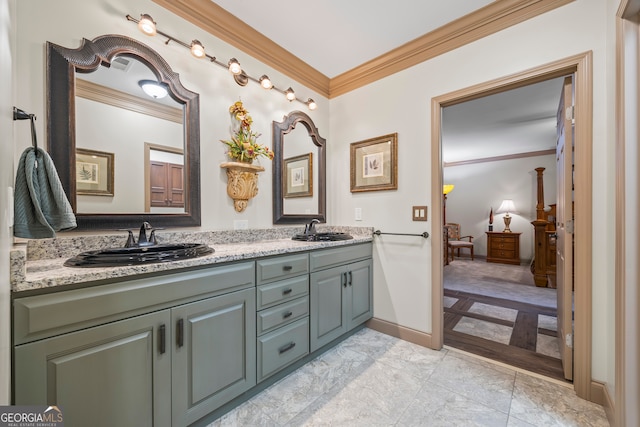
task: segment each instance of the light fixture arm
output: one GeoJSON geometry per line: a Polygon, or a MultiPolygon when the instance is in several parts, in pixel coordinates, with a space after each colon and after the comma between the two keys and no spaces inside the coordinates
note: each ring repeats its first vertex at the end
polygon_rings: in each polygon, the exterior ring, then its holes
{"type": "MultiPolygon", "coordinates": [[[[260,85],[261,85],[260,79],[255,78],[247,74],[242,69],[239,75],[234,75],[234,79],[240,86],[245,86],[248,79],[249,80],[260,85]],[[237,76],[243,76],[240,78],[237,76]]],[[[186,43],[172,36],[157,29],[156,26],[155,33],[166,38],[165,45],[167,45],[171,42],[174,42],[182,46],[187,49],[191,50],[191,44],[186,43]]],[[[214,56],[210,55],[205,52],[203,57],[209,60],[210,62],[228,70],[229,66],[226,64],[220,61],[214,56]]],[[[315,109],[318,105],[309,98],[309,101],[302,101],[301,99],[295,98],[294,100],[306,105],[311,109],[315,109]],[[311,108],[311,104],[313,104],[314,108],[311,108]]],[[[286,97],[288,92],[291,88],[284,90],[279,88],[272,84],[271,88],[267,90],[274,90],[280,93],[286,97]]],[[[127,14],[126,19],[137,24],[141,21],[127,14]]]]}

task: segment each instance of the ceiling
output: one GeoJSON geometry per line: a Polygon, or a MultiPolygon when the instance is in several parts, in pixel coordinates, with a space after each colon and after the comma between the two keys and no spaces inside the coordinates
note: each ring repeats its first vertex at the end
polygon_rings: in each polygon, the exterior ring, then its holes
{"type": "MultiPolygon", "coordinates": [[[[396,0],[392,2],[383,0],[326,0],[311,2],[301,7],[299,0],[270,0],[266,11],[262,0],[215,0],[215,3],[331,79],[459,18],[491,4],[493,0],[396,0]]],[[[562,79],[556,79],[448,107],[443,111],[443,161],[452,162],[551,149],[555,147],[555,119],[562,79]]]]}
{"type": "Polygon", "coordinates": [[[457,19],[490,4],[493,0],[333,0],[307,1],[302,7],[300,0],[269,0],[267,10],[263,0],[215,0],[215,3],[328,77],[332,78],[457,19]]]}

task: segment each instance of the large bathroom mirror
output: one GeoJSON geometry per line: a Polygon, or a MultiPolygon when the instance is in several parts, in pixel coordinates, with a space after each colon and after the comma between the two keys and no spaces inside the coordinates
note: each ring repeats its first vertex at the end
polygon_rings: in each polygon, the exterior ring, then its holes
{"type": "Polygon", "coordinates": [[[326,200],[326,177],[325,166],[326,162],[325,139],[320,136],[318,130],[310,117],[301,111],[294,111],[283,118],[282,122],[273,122],[273,148],[274,152],[273,169],[273,224],[300,224],[315,219],[325,222],[326,200]]]}
{"type": "Polygon", "coordinates": [[[78,229],[113,229],[138,227],[146,220],[155,227],[179,227],[200,225],[199,95],[183,87],[178,76],[158,53],[134,39],[117,35],[104,35],[90,41],[85,39],[79,48],[73,49],[47,42],[47,122],[48,148],[77,219],[78,229]],[[165,89],[166,95],[143,91],[143,82],[155,82],[155,89],[165,89]]]}

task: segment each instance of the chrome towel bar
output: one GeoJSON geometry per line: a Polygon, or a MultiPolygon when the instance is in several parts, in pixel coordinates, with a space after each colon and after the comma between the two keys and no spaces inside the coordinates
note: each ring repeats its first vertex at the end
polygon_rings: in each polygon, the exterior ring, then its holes
{"type": "Polygon", "coordinates": [[[428,232],[424,232],[420,234],[416,234],[398,233],[392,233],[382,232],[379,230],[377,230],[373,232],[373,234],[378,236],[383,234],[390,235],[410,236],[421,237],[425,238],[425,239],[429,237],[429,233],[428,232]]]}

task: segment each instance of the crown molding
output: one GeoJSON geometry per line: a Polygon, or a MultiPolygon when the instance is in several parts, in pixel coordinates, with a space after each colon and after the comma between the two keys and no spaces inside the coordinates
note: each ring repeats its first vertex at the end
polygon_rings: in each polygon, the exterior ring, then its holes
{"type": "Polygon", "coordinates": [[[226,42],[311,89],[328,98],[329,94],[329,78],[254,29],[210,0],[152,0],[156,3],[220,39],[226,42]]]}
{"type": "Polygon", "coordinates": [[[458,166],[481,163],[500,161],[517,159],[531,157],[550,155],[556,155],[556,149],[549,149],[547,150],[532,151],[513,154],[489,157],[466,160],[461,161],[447,162],[443,162],[443,167],[449,167],[458,166]]]}
{"type": "Polygon", "coordinates": [[[576,0],[497,0],[490,4],[384,54],[353,69],[330,79],[210,0],[152,0],[157,4],[257,59],[287,76],[328,98],[336,97],[455,49],[479,39],[567,4],[576,0]]]}
{"type": "Polygon", "coordinates": [[[162,119],[178,123],[182,125],[184,113],[182,109],[162,104],[133,95],[83,79],[76,78],[76,96],[101,103],[162,119]]]}
{"type": "Polygon", "coordinates": [[[576,0],[498,0],[472,13],[458,19],[340,75],[330,79],[330,97],[336,97],[450,51],[524,21],[576,0]]]}

